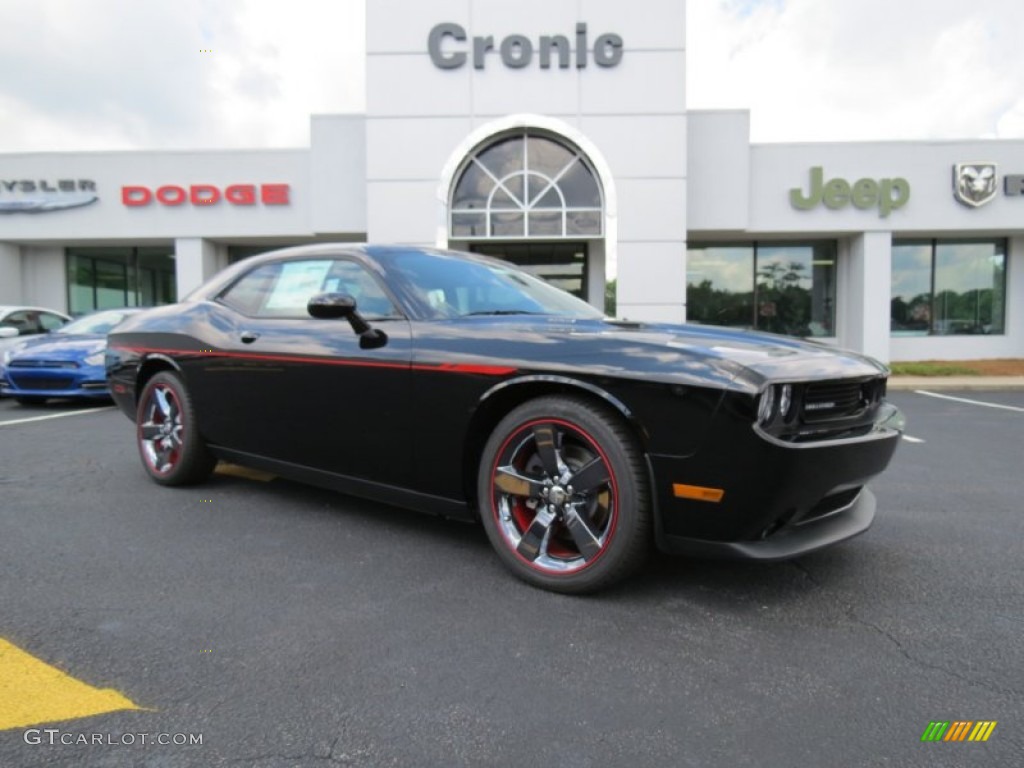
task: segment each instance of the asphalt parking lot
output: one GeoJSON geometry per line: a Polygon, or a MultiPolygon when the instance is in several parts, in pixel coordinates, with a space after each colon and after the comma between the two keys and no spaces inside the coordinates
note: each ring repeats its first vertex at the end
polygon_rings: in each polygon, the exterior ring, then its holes
{"type": "Polygon", "coordinates": [[[540,592],[504,572],[480,528],[418,515],[280,481],[222,474],[197,489],[166,489],[149,482],[138,462],[131,423],[112,408],[86,412],[64,405],[28,408],[0,399],[0,639],[94,688],[115,690],[139,707],[0,732],[0,766],[64,765],[447,766],[1018,766],[1024,764],[1024,392],[894,393],[908,417],[908,436],[888,473],[874,482],[880,515],[866,535],[831,550],[775,566],[655,557],[642,576],[607,594],[579,599],[540,592]],[[988,742],[921,742],[931,721],[997,721],[988,742]],[[201,735],[202,744],[145,744],[139,735],[201,735]]]}

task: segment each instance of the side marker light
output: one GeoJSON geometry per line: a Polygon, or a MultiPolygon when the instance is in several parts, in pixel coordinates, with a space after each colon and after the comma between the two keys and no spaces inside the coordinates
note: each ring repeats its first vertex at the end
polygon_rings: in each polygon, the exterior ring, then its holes
{"type": "Polygon", "coordinates": [[[705,487],[677,483],[673,485],[673,492],[676,497],[716,503],[720,502],[724,496],[724,489],[705,487]]]}

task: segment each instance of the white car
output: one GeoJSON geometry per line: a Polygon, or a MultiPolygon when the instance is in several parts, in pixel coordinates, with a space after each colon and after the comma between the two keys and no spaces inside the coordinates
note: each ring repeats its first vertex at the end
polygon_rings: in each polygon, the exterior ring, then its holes
{"type": "Polygon", "coordinates": [[[0,305],[0,352],[10,348],[33,336],[47,333],[61,327],[71,319],[68,315],[54,310],[37,307],[15,306],[6,306],[0,305]]]}

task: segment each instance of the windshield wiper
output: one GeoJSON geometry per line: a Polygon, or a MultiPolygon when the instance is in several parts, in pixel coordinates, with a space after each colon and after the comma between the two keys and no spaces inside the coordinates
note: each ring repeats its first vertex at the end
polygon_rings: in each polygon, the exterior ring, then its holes
{"type": "Polygon", "coordinates": [[[461,316],[476,316],[487,315],[491,316],[508,315],[530,315],[543,314],[541,313],[532,311],[511,309],[496,309],[494,310],[481,310],[465,313],[461,316]]]}

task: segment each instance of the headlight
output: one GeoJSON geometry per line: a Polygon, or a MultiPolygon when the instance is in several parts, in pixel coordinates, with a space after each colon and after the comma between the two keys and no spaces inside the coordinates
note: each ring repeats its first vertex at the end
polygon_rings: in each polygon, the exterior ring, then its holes
{"type": "Polygon", "coordinates": [[[14,351],[13,349],[9,349],[4,351],[0,357],[0,364],[6,367],[9,363],[14,351]]]}
{"type": "Polygon", "coordinates": [[[764,427],[778,420],[789,420],[791,416],[789,412],[793,404],[793,388],[791,384],[774,384],[766,387],[759,400],[757,418],[758,424],[764,427]]]}
{"type": "Polygon", "coordinates": [[[775,386],[769,385],[761,395],[758,407],[758,423],[764,425],[771,421],[774,414],[775,396],[775,386]]]}
{"type": "Polygon", "coordinates": [[[792,386],[789,384],[784,384],[780,390],[778,412],[783,419],[788,419],[789,415],[789,409],[792,403],[792,386]]]}
{"type": "Polygon", "coordinates": [[[91,366],[100,366],[104,364],[105,360],[105,351],[102,350],[86,356],[84,359],[85,364],[91,366]]]}

